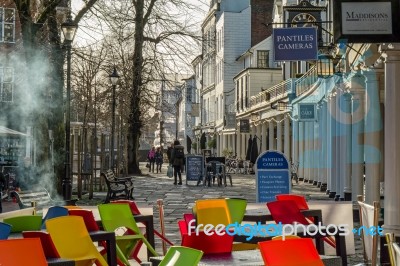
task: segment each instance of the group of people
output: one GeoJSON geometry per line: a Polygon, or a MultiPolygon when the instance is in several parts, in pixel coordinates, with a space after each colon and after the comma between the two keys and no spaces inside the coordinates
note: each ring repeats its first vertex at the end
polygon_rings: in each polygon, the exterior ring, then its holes
{"type": "MultiPolygon", "coordinates": [[[[173,143],[167,150],[167,154],[169,165],[173,167],[174,185],[182,185],[182,172],[185,162],[184,152],[184,148],[177,139],[173,143]],[[177,181],[179,177],[179,182],[177,181]]],[[[153,146],[149,152],[147,156],[149,168],[149,172],[154,172],[154,165],[156,168],[156,173],[161,173],[161,169],[163,162],[163,155],[161,147],[156,148],[153,146]]]]}

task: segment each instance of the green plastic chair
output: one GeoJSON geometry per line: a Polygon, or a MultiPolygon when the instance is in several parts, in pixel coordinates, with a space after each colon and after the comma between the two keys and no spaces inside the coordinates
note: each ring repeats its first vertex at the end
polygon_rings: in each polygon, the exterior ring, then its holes
{"type": "Polygon", "coordinates": [[[226,199],[228,206],[229,211],[231,218],[231,222],[233,223],[237,222],[239,225],[243,220],[243,218],[245,214],[247,205],[247,200],[242,198],[226,198],[226,199]]]}
{"type": "MultiPolygon", "coordinates": [[[[153,248],[141,232],[133,216],[130,208],[128,204],[114,204],[110,203],[108,204],[104,204],[98,205],[99,212],[104,230],[111,232],[117,232],[116,239],[117,245],[120,250],[117,254],[121,261],[125,261],[129,259],[130,255],[137,244],[141,241],[146,245],[148,249],[154,256],[158,256],[157,252],[153,248]],[[118,234],[118,230],[122,228],[128,230],[123,234],[118,234]]],[[[138,263],[142,263],[137,258],[138,263]]]]}
{"type": "Polygon", "coordinates": [[[25,231],[37,231],[41,230],[42,222],[42,216],[40,215],[22,215],[24,216],[19,216],[7,218],[4,219],[3,222],[12,225],[11,232],[12,233],[20,232],[25,231]]]}
{"type": "Polygon", "coordinates": [[[187,247],[179,246],[171,246],[168,250],[165,256],[161,262],[160,261],[159,266],[197,266],[203,255],[203,251],[187,247]]]}

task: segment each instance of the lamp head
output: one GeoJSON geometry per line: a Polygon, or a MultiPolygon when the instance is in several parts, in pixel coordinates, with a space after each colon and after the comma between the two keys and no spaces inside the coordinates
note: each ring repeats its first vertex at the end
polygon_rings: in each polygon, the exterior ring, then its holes
{"type": "Polygon", "coordinates": [[[61,24],[61,27],[65,40],[72,42],[75,36],[78,26],[72,19],[71,15],[69,15],[64,23],[61,24]]]}
{"type": "Polygon", "coordinates": [[[110,74],[109,78],[110,76],[110,81],[112,85],[116,85],[118,81],[120,76],[118,74],[115,65],[113,71],[113,72],[114,73],[110,74]]]}

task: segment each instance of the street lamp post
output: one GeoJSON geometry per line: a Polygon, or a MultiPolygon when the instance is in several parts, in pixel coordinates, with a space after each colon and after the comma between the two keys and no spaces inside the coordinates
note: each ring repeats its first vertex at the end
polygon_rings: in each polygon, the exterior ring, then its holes
{"type": "Polygon", "coordinates": [[[108,77],[110,77],[110,81],[112,85],[112,119],[111,138],[111,145],[110,150],[111,148],[110,157],[111,157],[110,161],[111,169],[114,169],[114,149],[115,121],[115,109],[116,105],[115,92],[116,87],[119,77],[119,76],[116,70],[115,65],[114,68],[113,73],[108,77]]]}
{"type": "Polygon", "coordinates": [[[64,36],[64,46],[67,50],[67,64],[66,103],[65,116],[66,114],[65,137],[65,173],[64,177],[62,181],[63,200],[70,200],[72,195],[71,165],[70,160],[70,109],[71,87],[71,45],[75,35],[78,25],[73,22],[71,15],[69,15],[67,19],[61,26],[62,31],[64,36]]]}

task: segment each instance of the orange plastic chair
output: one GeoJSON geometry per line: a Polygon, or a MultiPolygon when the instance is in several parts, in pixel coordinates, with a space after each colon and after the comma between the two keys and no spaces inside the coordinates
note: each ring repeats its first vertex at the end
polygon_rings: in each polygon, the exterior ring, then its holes
{"type": "MultiPolygon", "coordinates": [[[[284,200],[280,201],[267,202],[267,206],[273,218],[276,223],[289,224],[299,223],[305,225],[311,224],[311,222],[307,220],[305,216],[301,213],[295,202],[291,200],[284,200]]],[[[326,243],[335,248],[336,246],[335,240],[331,237],[326,236],[322,238],[326,243]]]]}
{"type": "Polygon", "coordinates": [[[60,255],[57,250],[49,233],[44,231],[23,231],[22,234],[24,238],[39,238],[41,242],[44,252],[46,258],[60,258],[60,255]]]}
{"type": "Polygon", "coordinates": [[[203,200],[197,200],[195,203],[196,220],[198,225],[201,224],[205,225],[210,224],[216,226],[219,224],[228,225],[232,223],[231,217],[226,199],[207,199],[203,200]]]}
{"type": "Polygon", "coordinates": [[[61,257],[75,260],[75,265],[80,266],[92,266],[94,262],[97,265],[106,266],[108,265],[93,243],[89,235],[82,217],[74,216],[64,216],[46,220],[46,227],[61,257]]]}
{"type": "Polygon", "coordinates": [[[30,266],[48,266],[45,256],[40,240],[36,238],[28,239],[16,239],[0,240],[0,265],[5,266],[29,265],[30,266]]]}
{"type": "Polygon", "coordinates": [[[260,242],[258,243],[263,260],[266,266],[322,266],[324,265],[313,243],[312,239],[308,238],[291,238],[293,239],[281,240],[273,240],[260,242]]]}

